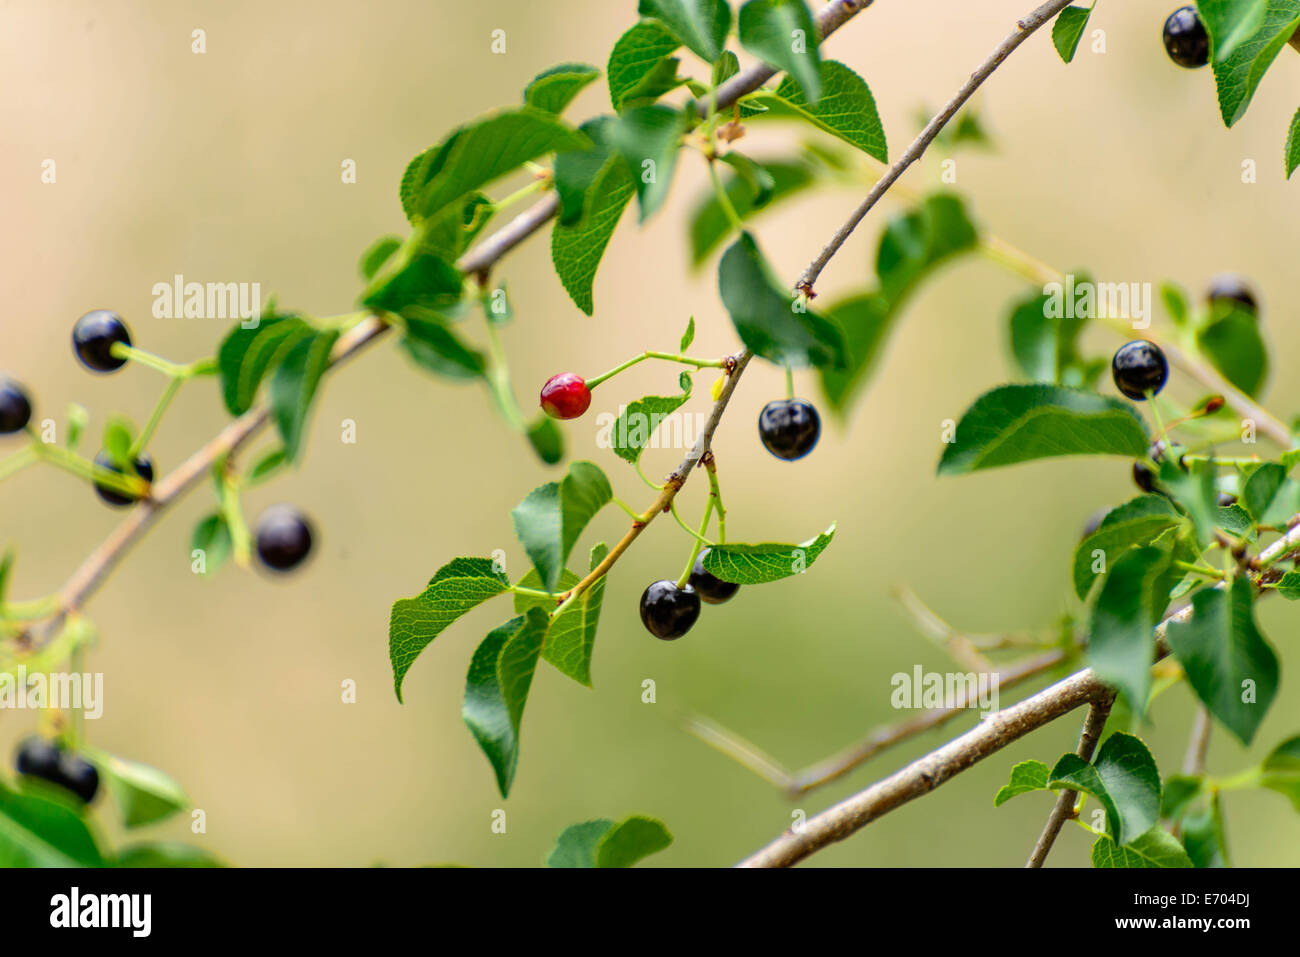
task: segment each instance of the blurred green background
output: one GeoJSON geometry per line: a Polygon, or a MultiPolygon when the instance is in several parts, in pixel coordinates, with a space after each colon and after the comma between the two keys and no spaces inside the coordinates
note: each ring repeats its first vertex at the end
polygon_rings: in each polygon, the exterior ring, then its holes
{"type": "MultiPolygon", "coordinates": [[[[908,584],[959,629],[1042,629],[1070,609],[1069,555],[1088,515],[1134,494],[1126,460],[1058,460],[938,482],[939,424],[1010,373],[1003,318],[1024,284],[973,257],[944,270],[911,304],[878,375],[844,427],[830,424],[813,456],[793,466],[767,455],[754,434],[757,410],[784,390],[779,370],[756,366],[745,378],[715,442],[733,540],[805,540],[837,519],[840,534],[811,575],[756,589],[706,613],[686,640],[658,643],[642,629],[634,606],[647,581],[678,575],[690,542],[669,520],[656,523],[611,575],[594,663],[594,692],[544,667],[529,700],[514,794],[505,802],[459,713],[468,658],[484,633],[509,615],[504,598],[475,611],[424,652],[395,702],[386,650],[387,611],[453,556],[507,551],[515,577],[526,569],[508,512],[534,485],[554,477],[497,418],[483,389],[430,379],[385,341],[358,358],[323,388],[304,467],[249,496],[249,513],[283,499],[309,510],[322,532],[313,564],[282,582],[228,568],[210,582],[190,574],[189,532],[213,502],[205,485],[167,516],[88,608],[101,633],[89,667],[106,672],[105,716],[88,729],[97,746],[171,771],[209,820],[203,845],[241,865],[540,864],[564,826],[596,816],[659,815],[677,838],[651,865],[729,865],[789,826],[794,806],[765,783],[680,730],[680,717],[698,711],[752,739],[790,767],[804,767],[902,715],[889,707],[890,675],[912,669],[953,670],[888,597],[891,585],[908,584]],[[341,420],[357,421],[357,444],[340,442],[341,420]],[[358,682],[358,703],[340,703],[343,680],[358,682]],[[641,703],[644,679],[657,682],[657,704],[641,703]],[[490,829],[495,808],[507,809],[507,833],[490,829]]],[[[33,390],[39,418],[85,403],[95,436],[112,410],[143,421],[163,383],[143,368],[97,379],[75,365],[67,339],[75,317],[96,306],[121,311],[140,346],[180,361],[211,353],[228,323],[151,317],[152,285],[180,273],[195,281],[258,281],[288,306],[323,315],[349,310],[359,290],[356,258],[380,233],[405,231],[396,185],[407,160],[459,122],[518,98],[534,74],[564,60],[603,63],[615,38],[635,20],[634,0],[422,2],[24,3],[0,7],[4,279],[0,363],[33,390]],[[356,160],[358,183],[340,183],[340,163],[356,160]],[[44,159],[57,161],[57,185],[40,183],[44,159]],[[507,53],[490,53],[492,30],[506,30],[507,53]],[[206,30],[207,53],[191,53],[192,30],[206,30]]],[[[1177,280],[1198,293],[1213,273],[1236,269],[1258,285],[1277,370],[1300,359],[1293,307],[1296,189],[1282,182],[1281,146],[1300,80],[1300,56],[1285,48],[1238,127],[1221,127],[1210,74],[1173,67],[1159,43],[1169,1],[1101,5],[1090,28],[1105,30],[1107,51],[1061,64],[1045,31],[1027,42],[978,97],[999,148],[957,156],[958,183],[979,223],[1049,263],[1117,282],[1177,280]],[[1242,184],[1242,161],[1257,160],[1259,183],[1242,184]]],[[[707,187],[702,165],[685,155],[667,209],[641,231],[629,211],[596,278],[596,318],[580,315],[552,274],[544,235],[502,265],[517,315],[504,338],[523,403],[557,370],[594,374],[645,348],[673,348],[690,314],[698,321],[696,354],[719,355],[738,348],[709,265],[689,272],[684,238],[687,213],[707,187]]],[[[827,44],[872,85],[895,157],[917,131],[917,109],[943,103],[1031,5],[1027,0],[879,0],[827,44]]],[[[991,798],[1014,762],[1072,749],[1080,721],[1072,715],[817,856],[811,865],[1022,865],[1050,806],[1040,794],[995,811],[991,798]]],[[[120,519],[69,475],[29,469],[0,489],[0,539],[21,544],[14,596],[52,591],[120,519]]],[[[785,279],[798,275],[862,193],[835,189],[778,208],[756,223],[764,250],[785,279]]],[[[1300,819],[1278,794],[1234,792],[1226,802],[1231,846],[1240,865],[1300,865],[1300,819]]],[[[1216,733],[1209,770],[1232,772],[1298,730],[1296,609],[1269,601],[1259,615],[1285,662],[1282,693],[1250,754],[1216,733]]],[[[154,444],[161,470],[176,465],[227,419],[211,380],[187,387],[154,444]]],[[[811,815],[973,724],[971,716],[895,750],[796,805],[811,815]]],[[[818,288],[828,298],[870,282],[876,233],[898,202],[886,200],[827,269],[818,288]]],[[[1193,705],[1181,687],[1162,697],[1144,734],[1166,773],[1180,765],[1193,705]]],[[[566,426],[572,455],[598,461],[626,500],[647,498],[633,471],[596,444],[593,416],[566,426]]],[[[643,365],[600,390],[592,413],[674,385],[676,370],[643,365]]],[[[801,129],[751,130],[741,147],[767,157],[796,144],[801,129]]],[[[1285,419],[1300,406],[1300,387],[1276,371],[1265,399],[1285,419]]],[[[1050,863],[1086,865],[1088,835],[1069,828],[1050,863]]],[[[35,719],[23,712],[0,714],[0,747],[7,756],[35,719]]],[[[622,535],[625,518],[610,507],[577,549],[622,535]]],[[[939,149],[903,181],[918,192],[939,186],[939,149]]],[[[602,81],[569,109],[574,119],[609,110],[602,81]]],[[[647,473],[667,472],[680,450],[647,452],[647,473]]],[[[151,833],[188,840],[183,817],[151,833]]],[[[684,514],[699,514],[701,487],[683,493],[684,514]]],[[[1097,332],[1092,348],[1108,354],[1116,341],[1097,332]]],[[[815,380],[800,373],[796,387],[815,398],[815,380]]],[[[118,838],[106,800],[98,815],[118,838]]]]}

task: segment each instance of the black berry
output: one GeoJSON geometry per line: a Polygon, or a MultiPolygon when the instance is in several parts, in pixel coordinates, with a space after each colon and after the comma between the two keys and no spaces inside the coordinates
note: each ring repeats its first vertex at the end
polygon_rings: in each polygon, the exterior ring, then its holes
{"type": "Polygon", "coordinates": [[[1139,461],[1134,463],[1132,471],[1134,482],[1142,491],[1151,493],[1157,490],[1156,472],[1143,462],[1139,461]]]}
{"type": "Polygon", "coordinates": [[[591,393],[584,379],[574,373],[560,373],[547,380],[540,393],[540,405],[547,415],[557,419],[570,419],[578,417],[585,413],[591,403],[591,393]]]}
{"type": "Polygon", "coordinates": [[[259,558],[268,568],[281,572],[293,569],[306,559],[312,547],[313,531],[311,523],[299,512],[291,506],[279,505],[268,508],[260,517],[257,528],[256,543],[259,558]]]}
{"type": "Polygon", "coordinates": [[[784,399],[771,401],[761,411],[758,422],[760,437],[765,447],[776,457],[789,461],[797,460],[808,454],[816,445],[820,432],[820,420],[816,409],[808,402],[798,399],[784,399]]]}
{"type": "Polygon", "coordinates": [[[56,744],[38,737],[29,737],[21,744],[16,757],[15,765],[18,773],[41,779],[71,791],[85,803],[90,803],[98,791],[99,775],[94,765],[77,755],[64,751],[56,744]]]}
{"type": "Polygon", "coordinates": [[[58,748],[51,742],[38,737],[29,737],[22,742],[16,756],[15,766],[19,773],[57,782],[58,767],[60,753],[58,748]]]}
{"type": "Polygon", "coordinates": [[[686,634],[697,620],[701,609],[700,597],[690,583],[679,589],[675,581],[661,580],[652,583],[644,591],[640,601],[640,615],[644,625],[651,634],[663,640],[674,640],[686,634]]]}
{"type": "Polygon", "coordinates": [[[123,366],[127,360],[112,355],[113,344],[120,343],[129,347],[132,343],[129,332],[121,317],[110,310],[93,310],[82,316],[75,325],[72,338],[76,355],[87,368],[97,372],[112,372],[123,366]]]}
{"type": "Polygon", "coordinates": [[[1209,39],[1208,34],[1198,15],[1194,6],[1188,5],[1174,11],[1165,22],[1163,30],[1163,41],[1169,57],[1177,64],[1186,68],[1197,68],[1207,65],[1209,58],[1209,39]]]}
{"type": "Polygon", "coordinates": [[[99,775],[95,766],[79,756],[65,751],[60,757],[59,763],[60,783],[74,793],[84,802],[88,804],[95,798],[99,785],[99,775]]]}
{"type": "Polygon", "coordinates": [[[733,597],[739,588],[739,584],[723,581],[704,569],[704,559],[710,550],[704,548],[697,558],[688,582],[702,601],[712,604],[721,604],[733,597]]]}
{"type": "Polygon", "coordinates": [[[26,427],[31,417],[31,407],[29,398],[21,386],[9,378],[0,376],[0,434],[10,434],[20,431],[26,427]]]}
{"type": "Polygon", "coordinates": [[[1237,496],[1226,492],[1219,492],[1216,499],[1218,507],[1228,507],[1236,504],[1238,500],[1237,496]]]}
{"type": "MultiPolygon", "coordinates": [[[[134,504],[141,497],[121,493],[116,489],[96,480],[95,489],[100,498],[108,504],[119,507],[134,504]]],[[[154,477],[154,466],[152,458],[143,452],[134,462],[135,475],[147,482],[152,482],[154,477]]],[[[94,461],[96,465],[113,472],[123,475],[123,471],[105,449],[96,456],[94,461]]]]}
{"type": "Polygon", "coordinates": [[[1140,339],[1128,342],[1117,350],[1112,361],[1112,373],[1115,384],[1121,393],[1133,400],[1144,400],[1149,392],[1153,395],[1160,392],[1168,378],[1168,363],[1161,349],[1152,342],[1140,339]]]}
{"type": "Polygon", "coordinates": [[[1225,274],[1213,278],[1207,296],[1207,300],[1211,308],[1212,313],[1218,316],[1226,315],[1239,305],[1253,315],[1258,315],[1258,301],[1251,287],[1237,275],[1225,274]]]}

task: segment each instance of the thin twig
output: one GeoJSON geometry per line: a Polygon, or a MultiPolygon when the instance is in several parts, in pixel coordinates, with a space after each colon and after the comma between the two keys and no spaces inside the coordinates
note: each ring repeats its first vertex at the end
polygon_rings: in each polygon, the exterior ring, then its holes
{"type": "MultiPolygon", "coordinates": [[[[1060,794],[1038,839],[1027,863],[1026,868],[1041,868],[1064,824],[1076,815],[1075,807],[1077,791],[1066,789],[1060,794]]],[[[1114,693],[1100,697],[1092,702],[1084,722],[1076,754],[1086,762],[1090,762],[1108,718],[1114,701],[1114,693]]]]}
{"type": "Polygon", "coordinates": [[[1197,709],[1182,770],[1185,776],[1194,776],[1204,774],[1212,728],[1212,719],[1208,709],[1203,705],[1197,709]]]}

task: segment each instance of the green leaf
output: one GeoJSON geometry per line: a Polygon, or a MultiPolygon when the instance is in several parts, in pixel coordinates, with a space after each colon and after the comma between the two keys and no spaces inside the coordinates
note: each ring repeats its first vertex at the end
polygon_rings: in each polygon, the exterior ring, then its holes
{"type": "Polygon", "coordinates": [[[694,340],[695,332],[695,323],[694,318],[692,315],[688,321],[688,325],[681,338],[679,345],[679,351],[684,354],[694,340]]]}
{"type": "Polygon", "coordinates": [[[421,594],[415,597],[396,601],[391,608],[389,631],[389,649],[397,697],[400,703],[402,682],[411,665],[428,644],[452,623],[482,602],[506,591],[510,582],[490,558],[457,558],[440,568],[421,594]]]}
{"type": "Polygon", "coordinates": [[[1245,8],[1257,6],[1258,0],[1198,0],[1198,10],[1211,39],[1212,64],[1222,117],[1226,126],[1231,127],[1243,116],[1265,72],[1300,24],[1300,0],[1267,0],[1261,13],[1245,8]]]}
{"type": "Polygon", "coordinates": [[[640,222],[644,222],[661,206],[669,191],[682,139],[688,125],[685,113],[671,107],[657,104],[627,108],[610,126],[607,134],[611,145],[618,150],[631,173],[638,198],[640,222]]]}
{"type": "Polygon", "coordinates": [[[773,67],[786,72],[796,81],[810,103],[817,104],[822,92],[818,46],[820,35],[814,20],[803,0],[750,0],[741,7],[738,20],[738,30],[741,46],[773,67]]]}
{"type": "Polygon", "coordinates": [[[434,278],[442,281],[443,272],[452,277],[449,283],[455,281],[456,272],[448,267],[462,255],[495,214],[496,208],[491,199],[481,192],[475,191],[453,202],[440,212],[424,221],[412,238],[412,243],[418,243],[422,251],[439,257],[445,265],[437,268],[434,278]]]}
{"type": "Polygon", "coordinates": [[[678,60],[668,56],[681,44],[666,28],[654,21],[641,21],[624,33],[614,45],[606,69],[612,106],[618,113],[628,106],[642,105],[655,99],[680,85],[677,75],[678,60]]]}
{"type": "Polygon", "coordinates": [[[1193,802],[1203,795],[1205,791],[1204,777],[1175,775],[1166,780],[1163,784],[1160,817],[1175,821],[1181,819],[1193,802]]]}
{"type": "Polygon", "coordinates": [[[104,863],[95,838],[82,816],[65,803],[33,794],[13,792],[0,784],[0,867],[99,867],[104,863]]]}
{"type": "Polygon", "coordinates": [[[246,488],[259,484],[285,464],[286,460],[284,451],[281,447],[270,451],[263,455],[248,472],[244,483],[246,488]]]}
{"type": "Polygon", "coordinates": [[[711,546],[703,559],[704,569],[722,581],[745,585],[752,585],[773,582],[805,572],[826,548],[834,537],[836,527],[833,523],[827,530],[813,539],[799,544],[720,544],[711,546]]]}
{"type": "Polygon", "coordinates": [[[1289,129],[1284,151],[1284,162],[1286,170],[1286,177],[1289,181],[1297,166],[1300,166],[1300,111],[1298,109],[1291,122],[1289,129]]]}
{"type": "MultiPolygon", "coordinates": [[[[764,180],[770,184],[766,204],[760,204],[754,181],[739,173],[727,177],[724,182],[724,189],[740,219],[746,220],[761,210],[769,209],[780,201],[792,197],[814,183],[813,171],[805,164],[797,162],[775,161],[764,161],[758,164],[765,175],[764,180]]],[[[691,266],[699,266],[731,234],[732,224],[714,191],[709,191],[692,213],[690,225],[691,266]]]]}
{"type": "Polygon", "coordinates": [[[502,798],[508,796],[518,762],[520,725],[526,701],[547,628],[547,612],[532,607],[526,614],[517,617],[489,633],[474,653],[468,672],[462,716],[494,769],[502,798]]]}
{"type": "Polygon", "coordinates": [[[659,428],[670,416],[690,398],[689,391],[684,391],[678,396],[647,396],[627,404],[611,427],[609,438],[610,447],[616,455],[628,462],[635,465],[659,428]]]}
{"type": "Polygon", "coordinates": [[[1276,695],[1279,681],[1279,664],[1275,653],[1256,625],[1253,616],[1253,586],[1247,578],[1236,578],[1229,589],[1201,589],[1192,595],[1193,616],[1186,622],[1171,622],[1167,629],[1167,638],[1174,653],[1182,665],[1192,688],[1214,717],[1246,745],[1250,744],[1259,725],[1276,695]]]}
{"type": "Polygon", "coordinates": [[[801,300],[780,291],[752,235],[745,231],[722,257],[719,267],[719,285],[722,300],[742,341],[754,353],[775,363],[796,367],[811,365],[842,368],[846,365],[847,355],[843,332],[832,322],[808,310],[801,300]]]}
{"type": "Polygon", "coordinates": [[[218,352],[218,365],[221,377],[223,398],[230,415],[241,415],[253,406],[259,385],[268,372],[300,341],[314,334],[312,327],[299,317],[275,312],[274,303],[269,302],[256,325],[247,328],[242,324],[235,327],[222,342],[218,352]]]}
{"type": "Polygon", "coordinates": [[[369,280],[373,278],[386,261],[403,246],[403,241],[400,237],[393,235],[386,235],[374,241],[363,254],[359,263],[359,271],[363,279],[369,280]]]}
{"type": "MultiPolygon", "coordinates": [[[[712,82],[715,87],[721,87],[723,83],[735,76],[740,72],[739,60],[736,54],[730,51],[724,51],[722,55],[714,65],[712,72],[712,82]]],[[[753,117],[767,112],[767,107],[757,104],[751,96],[746,96],[737,102],[735,108],[742,119],[753,117]]],[[[698,92],[694,90],[696,97],[703,97],[707,95],[707,88],[701,85],[698,92]]]]}
{"type": "Polygon", "coordinates": [[[819,371],[822,389],[833,409],[841,413],[846,410],[851,399],[864,387],[874,372],[895,319],[900,315],[881,294],[872,292],[860,295],[835,303],[825,309],[826,316],[843,330],[848,354],[847,369],[824,368],[819,371]]]}
{"type": "Polygon", "coordinates": [[[974,249],[979,244],[979,236],[960,199],[952,195],[940,193],[926,197],[919,206],[890,221],[881,238],[876,257],[876,268],[882,292],[895,307],[938,265],[957,254],[974,249]]]}
{"type": "Polygon", "coordinates": [[[441,144],[426,151],[412,161],[403,179],[401,197],[409,220],[432,218],[459,199],[547,153],[586,148],[590,144],[586,137],[543,110],[526,106],[487,115],[458,130],[441,144]]]}
{"type": "Polygon", "coordinates": [[[293,462],[299,456],[311,406],[322,375],[329,368],[331,352],[339,334],[337,329],[318,331],[313,337],[300,340],[287,353],[275,372],[270,385],[270,398],[273,418],[283,440],[286,458],[293,462]]]}
{"type": "Polygon", "coordinates": [[[8,592],[9,580],[15,560],[15,556],[13,548],[7,548],[0,557],[0,617],[3,617],[5,603],[8,592]]]}
{"type": "Polygon", "coordinates": [[[726,0],[640,0],[638,11],[641,16],[655,19],[663,24],[675,39],[712,65],[721,57],[731,25],[731,10],[726,0]]]}
{"type": "Polygon", "coordinates": [[[405,332],[400,345],[417,364],[437,375],[458,380],[474,380],[483,376],[486,368],[486,361],[482,353],[464,343],[450,325],[440,319],[408,317],[404,321],[405,332]]]}
{"type": "Polygon", "coordinates": [[[977,399],[958,424],[954,440],[946,447],[938,468],[938,475],[955,475],[1047,457],[1092,454],[1144,457],[1150,441],[1144,423],[1129,404],[1093,393],[1044,385],[1007,385],[993,389],[977,399]]]}
{"type": "Polygon", "coordinates": [[[1285,527],[1293,515],[1300,511],[1300,482],[1287,477],[1287,469],[1282,465],[1275,463],[1265,463],[1251,473],[1243,488],[1240,503],[1250,514],[1257,524],[1285,527]]]}
{"type": "Polygon", "coordinates": [[[1282,597],[1292,601],[1300,599],[1300,572],[1294,571],[1288,571],[1283,576],[1273,587],[1282,597]]]}
{"type": "Polygon", "coordinates": [[[561,114],[578,94],[599,76],[600,72],[596,67],[579,63],[564,63],[551,68],[539,74],[529,83],[524,92],[524,104],[555,115],[561,114]]]}
{"type": "Polygon", "coordinates": [[[1097,868],[1189,868],[1193,866],[1183,847],[1167,832],[1157,826],[1125,846],[1120,846],[1108,837],[1101,835],[1093,845],[1091,855],[1093,866],[1097,868]]]}
{"type": "Polygon", "coordinates": [[[578,461],[571,464],[567,475],[560,482],[550,482],[534,489],[511,513],[516,535],[538,572],[544,588],[549,592],[555,592],[569,554],[586,525],[613,497],[608,479],[600,468],[591,462],[578,461]]]}
{"type": "Polygon", "coordinates": [[[873,96],[866,82],[848,66],[833,60],[824,60],[820,66],[821,97],[813,105],[802,93],[801,84],[787,74],[774,92],[762,92],[753,101],[768,107],[767,118],[798,117],[856,147],[882,163],[887,161],[886,138],[873,96]]]}
{"type": "Polygon", "coordinates": [[[632,174],[620,155],[609,155],[591,186],[590,205],[582,221],[571,226],[557,222],[552,230],[551,247],[553,264],[562,284],[580,310],[590,316],[594,313],[593,285],[597,268],[620,217],[636,190],[632,174]]]}
{"type": "Polygon", "coordinates": [[[552,465],[559,463],[564,458],[564,439],[563,434],[554,420],[543,414],[527,427],[526,436],[530,444],[538,456],[545,464],[552,465]]]}
{"type": "Polygon", "coordinates": [[[1131,547],[1151,544],[1165,532],[1181,523],[1182,517],[1164,496],[1151,494],[1140,496],[1109,511],[1102,520],[1096,531],[1082,540],[1076,548],[1073,560],[1073,581],[1077,597],[1086,599],[1095,579],[1100,572],[1094,572],[1093,567],[1096,558],[1102,557],[1107,567],[1131,547]],[[1096,551],[1104,552],[1102,556],[1095,556],[1096,551]]]}
{"type": "Polygon", "coordinates": [[[204,556],[203,577],[211,577],[228,559],[232,553],[233,543],[229,527],[223,514],[218,512],[207,516],[196,525],[192,535],[191,550],[203,550],[204,556]]]}
{"type": "Polygon", "coordinates": [[[227,866],[223,861],[205,850],[189,845],[172,842],[144,842],[125,847],[111,864],[119,868],[221,868],[227,866]]]}
{"type": "Polygon", "coordinates": [[[401,314],[408,317],[418,310],[439,310],[448,308],[460,300],[463,286],[463,276],[453,264],[441,255],[426,248],[409,243],[386,261],[362,296],[362,304],[372,309],[401,314]]]}
{"type": "Polygon", "coordinates": [[[1103,743],[1093,764],[1089,764],[1073,752],[1063,755],[1051,772],[1049,786],[1053,788],[1065,787],[1090,794],[1100,801],[1106,812],[1109,833],[1118,844],[1128,844],[1154,826],[1159,816],[1161,793],[1160,777],[1154,760],[1144,743],[1134,736],[1123,732],[1115,732],[1103,743]]]}
{"type": "Polygon", "coordinates": [[[1182,823],[1182,842],[1193,865],[1198,868],[1221,868],[1227,866],[1227,849],[1226,836],[1219,797],[1216,792],[1204,809],[1186,816],[1182,823]]]}
{"type": "Polygon", "coordinates": [[[757,209],[762,208],[772,199],[776,187],[775,178],[763,166],[738,151],[732,151],[721,157],[720,161],[732,167],[750,189],[753,199],[753,207],[757,209]]]}
{"type": "Polygon", "coordinates": [[[1078,351],[1078,338],[1087,322],[1085,318],[1060,315],[1048,307],[1052,300],[1047,294],[1036,293],[1016,303],[1008,320],[1012,353],[1020,369],[1029,380],[1081,388],[1093,388],[1102,369],[1099,363],[1086,363],[1078,351]]]}
{"type": "Polygon", "coordinates": [[[1053,25],[1052,40],[1062,60],[1068,64],[1073,60],[1083,33],[1086,27],[1092,11],[1092,7],[1086,8],[1070,6],[1062,10],[1053,25]]]}
{"type": "Polygon", "coordinates": [[[1176,325],[1181,326],[1185,325],[1190,316],[1190,309],[1185,291],[1175,283],[1166,281],[1160,285],[1160,294],[1164,305],[1176,325]]]}
{"type": "Polygon", "coordinates": [[[1300,813],[1300,734],[1282,742],[1265,758],[1261,765],[1260,785],[1281,794],[1290,800],[1296,811],[1300,813]]]}
{"type": "Polygon", "coordinates": [[[1101,679],[1125,694],[1133,713],[1140,717],[1144,716],[1151,687],[1151,671],[1155,650],[1155,626],[1168,599],[1168,587],[1163,596],[1158,595],[1159,582],[1169,567],[1171,556],[1167,548],[1141,547],[1126,551],[1114,560],[1100,590],[1090,618],[1088,653],[1089,664],[1101,679]]]}
{"type": "Polygon", "coordinates": [[[562,832],[546,862],[548,867],[577,867],[581,868],[604,867],[629,867],[648,856],[665,849],[672,843],[672,836],[660,821],[646,816],[635,815],[617,823],[603,818],[570,826],[562,832]]]}
{"type": "MultiPolygon", "coordinates": [[[[552,619],[543,646],[543,658],[565,674],[587,687],[592,687],[591,664],[606,580],[603,576],[552,619]]],[[[555,599],[515,594],[515,612],[522,615],[532,606],[549,612],[555,608],[555,599]]],[[[591,550],[588,569],[594,570],[609,552],[605,543],[600,543],[591,550]]],[[[535,568],[530,570],[518,584],[523,587],[539,589],[544,586],[535,568]]],[[[579,582],[578,575],[565,569],[558,584],[558,591],[567,591],[579,582]]]]}
{"type": "Polygon", "coordinates": [[[1025,793],[1047,789],[1050,771],[1047,765],[1039,761],[1031,760],[1016,764],[1011,771],[1009,784],[999,789],[994,800],[994,806],[999,807],[1012,798],[1025,793]]]}
{"type": "Polygon", "coordinates": [[[566,226],[574,226],[585,219],[594,196],[593,187],[611,157],[608,135],[615,121],[611,116],[600,116],[587,121],[578,129],[594,143],[590,149],[564,152],[556,154],[553,173],[555,190],[560,200],[560,210],[557,221],[566,226]]]}
{"type": "Polygon", "coordinates": [[[107,420],[103,436],[103,447],[117,467],[130,473],[134,473],[134,458],[130,453],[135,437],[135,431],[130,421],[124,417],[114,415],[107,420]]]}
{"type": "Polygon", "coordinates": [[[123,825],[129,829],[161,821],[189,806],[189,800],[181,788],[169,775],[148,765],[124,760],[97,749],[88,749],[86,753],[106,779],[107,784],[121,812],[123,825]]]}
{"type": "Polygon", "coordinates": [[[1252,397],[1258,395],[1268,375],[1268,354],[1260,333],[1258,320],[1245,307],[1237,306],[1222,317],[1197,330],[1197,344],[1214,366],[1234,385],[1252,397]]]}

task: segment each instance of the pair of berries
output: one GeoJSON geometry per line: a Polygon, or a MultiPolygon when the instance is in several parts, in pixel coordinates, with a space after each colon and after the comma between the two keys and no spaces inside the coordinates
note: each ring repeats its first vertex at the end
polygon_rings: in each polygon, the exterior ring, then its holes
{"type": "Polygon", "coordinates": [[[676,582],[669,580],[656,581],[647,587],[641,596],[639,608],[641,620],[651,634],[663,640],[674,640],[686,634],[699,618],[701,601],[713,604],[721,604],[733,597],[739,588],[738,584],[723,581],[704,569],[704,559],[710,549],[704,549],[697,557],[687,583],[679,588],[676,582]]]}
{"type": "Polygon", "coordinates": [[[1207,32],[1194,6],[1188,5],[1175,10],[1166,20],[1163,29],[1163,41],[1167,52],[1172,61],[1180,66],[1191,69],[1205,66],[1209,61],[1210,40],[1207,32]]]}
{"type": "Polygon", "coordinates": [[[15,768],[19,773],[44,780],[72,792],[84,803],[91,803],[99,788],[99,774],[94,765],[77,755],[66,751],[59,744],[37,737],[29,737],[20,746],[16,756],[15,768]]]}

